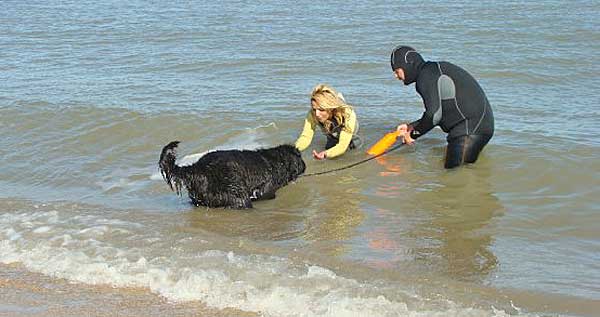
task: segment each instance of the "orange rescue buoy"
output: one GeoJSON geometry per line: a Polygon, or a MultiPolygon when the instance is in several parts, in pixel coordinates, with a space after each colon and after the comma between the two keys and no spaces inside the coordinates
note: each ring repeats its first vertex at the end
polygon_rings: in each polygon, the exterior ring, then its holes
{"type": "Polygon", "coordinates": [[[386,134],[366,152],[371,155],[378,155],[384,152],[391,146],[396,142],[397,138],[399,135],[398,131],[394,131],[386,134]]]}

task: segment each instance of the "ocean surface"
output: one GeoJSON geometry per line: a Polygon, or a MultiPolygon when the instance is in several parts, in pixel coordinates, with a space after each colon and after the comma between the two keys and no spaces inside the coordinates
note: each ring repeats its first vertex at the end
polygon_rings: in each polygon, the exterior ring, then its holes
{"type": "MultiPolygon", "coordinates": [[[[182,303],[198,303],[211,309],[241,311],[267,316],[597,316],[600,311],[600,67],[600,15],[597,1],[417,1],[277,1],[159,2],[135,1],[0,1],[0,264],[5,264],[3,277],[10,281],[23,272],[80,287],[134,288],[163,299],[164,311],[182,303]],[[334,160],[316,161],[304,152],[308,173],[338,168],[366,158],[365,149],[400,123],[419,119],[424,107],[413,86],[407,87],[393,77],[388,59],[392,49],[399,44],[414,46],[428,60],[445,60],[464,67],[482,84],[495,113],[496,133],[476,164],[449,171],[443,168],[445,136],[439,129],[379,159],[332,174],[303,178],[278,191],[276,200],[257,202],[251,211],[197,208],[171,191],[156,169],[161,148],[172,140],[181,140],[180,157],[218,149],[250,149],[295,142],[310,104],[309,95],[313,86],[326,82],[342,93],[357,113],[365,146],[334,160]]],[[[45,314],[43,307],[19,307],[0,299],[0,314],[45,314]]],[[[310,149],[323,149],[325,138],[317,133],[310,149]]]]}

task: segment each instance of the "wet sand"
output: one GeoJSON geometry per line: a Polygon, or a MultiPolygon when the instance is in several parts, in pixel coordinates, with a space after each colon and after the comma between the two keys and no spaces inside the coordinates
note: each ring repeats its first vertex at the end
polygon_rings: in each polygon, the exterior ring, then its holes
{"type": "Polygon", "coordinates": [[[43,275],[29,272],[19,265],[6,265],[0,264],[0,316],[128,316],[257,316],[256,314],[230,309],[221,310],[210,308],[199,302],[172,303],[157,295],[150,293],[147,289],[133,288],[113,288],[109,286],[92,286],[76,283],[72,283],[63,279],[56,279],[43,275]]]}

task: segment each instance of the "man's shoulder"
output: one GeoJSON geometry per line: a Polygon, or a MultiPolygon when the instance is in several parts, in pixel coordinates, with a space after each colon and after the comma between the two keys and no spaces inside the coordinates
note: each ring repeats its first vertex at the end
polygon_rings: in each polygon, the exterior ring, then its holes
{"type": "Polygon", "coordinates": [[[421,86],[428,85],[436,83],[438,78],[439,78],[440,74],[437,62],[433,62],[427,61],[423,66],[420,71],[419,75],[416,82],[417,86],[421,86]]]}

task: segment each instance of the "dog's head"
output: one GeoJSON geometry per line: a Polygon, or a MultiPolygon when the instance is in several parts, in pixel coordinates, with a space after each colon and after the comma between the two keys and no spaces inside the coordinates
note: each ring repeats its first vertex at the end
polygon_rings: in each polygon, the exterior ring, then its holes
{"type": "Polygon", "coordinates": [[[299,176],[305,172],[306,167],[305,163],[302,158],[301,153],[294,145],[285,144],[277,147],[278,150],[281,156],[282,161],[285,162],[290,173],[293,178],[294,179],[299,176]]]}

